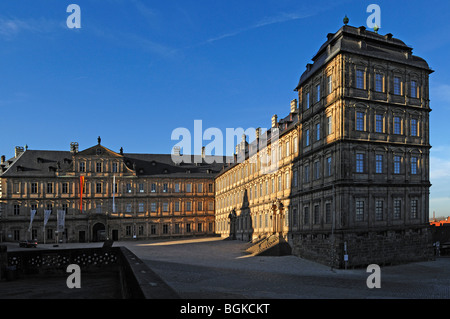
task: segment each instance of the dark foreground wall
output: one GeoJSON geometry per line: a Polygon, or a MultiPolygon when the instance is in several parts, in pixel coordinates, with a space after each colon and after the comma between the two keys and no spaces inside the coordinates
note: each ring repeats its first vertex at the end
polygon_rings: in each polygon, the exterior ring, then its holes
{"type": "Polygon", "coordinates": [[[409,229],[391,231],[363,232],[342,232],[335,234],[335,238],[334,243],[331,234],[305,234],[297,233],[291,234],[290,242],[293,249],[293,254],[303,258],[311,260],[337,268],[349,268],[366,267],[371,264],[385,265],[406,263],[411,262],[432,260],[434,256],[431,233],[428,227],[409,229]],[[345,256],[348,255],[347,262],[345,256]]]}
{"type": "Polygon", "coordinates": [[[54,276],[68,276],[67,267],[72,264],[78,265],[81,269],[81,274],[100,275],[106,273],[117,273],[120,289],[120,293],[123,299],[179,299],[177,293],[170,287],[141,260],[125,247],[113,247],[82,249],[52,250],[37,250],[6,252],[6,246],[2,246],[0,257],[0,280],[20,280],[22,285],[29,279],[38,277],[43,278],[54,276]]]}

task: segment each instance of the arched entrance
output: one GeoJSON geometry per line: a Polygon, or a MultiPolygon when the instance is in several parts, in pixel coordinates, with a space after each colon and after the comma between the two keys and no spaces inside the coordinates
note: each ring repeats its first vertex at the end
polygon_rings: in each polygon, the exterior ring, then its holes
{"type": "Polygon", "coordinates": [[[93,226],[93,232],[92,241],[95,242],[105,241],[106,239],[106,228],[104,224],[102,223],[98,223],[93,226]]]}

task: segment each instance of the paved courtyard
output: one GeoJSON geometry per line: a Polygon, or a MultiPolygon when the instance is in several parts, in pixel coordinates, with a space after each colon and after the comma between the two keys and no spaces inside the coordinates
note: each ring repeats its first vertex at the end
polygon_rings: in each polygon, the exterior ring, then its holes
{"type": "MultiPolygon", "coordinates": [[[[366,283],[369,273],[364,269],[338,270],[293,256],[277,257],[253,257],[245,253],[246,244],[238,241],[229,241],[218,238],[203,238],[174,241],[163,240],[154,241],[115,242],[113,246],[125,246],[133,252],[179,293],[182,298],[191,299],[350,299],[450,299],[450,258],[439,258],[435,261],[385,267],[381,267],[381,289],[368,289],[366,283]]],[[[102,247],[98,244],[62,244],[55,248],[51,245],[40,245],[40,248],[51,249],[61,249],[85,247],[102,247]]],[[[19,249],[16,244],[8,244],[8,251],[19,249]]]]}
{"type": "Polygon", "coordinates": [[[381,267],[381,289],[368,289],[366,282],[370,274],[364,269],[338,270],[293,256],[277,257],[251,257],[244,252],[246,244],[238,241],[228,241],[217,238],[191,240],[115,243],[127,247],[146,263],[184,298],[193,299],[255,298],[262,299],[305,299],[309,298],[342,299],[352,298],[403,299],[450,298],[450,258],[440,258],[435,261],[385,267],[381,267]]]}

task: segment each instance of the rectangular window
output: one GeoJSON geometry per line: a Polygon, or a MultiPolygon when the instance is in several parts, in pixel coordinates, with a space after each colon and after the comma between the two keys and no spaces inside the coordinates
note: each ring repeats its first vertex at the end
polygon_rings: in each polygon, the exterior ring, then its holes
{"type": "Polygon", "coordinates": [[[169,184],[165,183],[163,185],[163,192],[166,193],[168,192],[168,185],[169,184]]]}
{"type": "Polygon", "coordinates": [[[383,75],[379,73],[376,73],[375,78],[375,90],[378,92],[383,92],[383,75]]]}
{"type": "Polygon", "coordinates": [[[126,206],[126,211],[127,213],[131,213],[132,211],[132,207],[131,203],[127,203],[126,206]]]}
{"type": "Polygon", "coordinates": [[[320,162],[318,161],[317,160],[314,164],[314,176],[316,180],[320,178],[320,162]]]}
{"type": "Polygon", "coordinates": [[[180,191],[180,183],[175,183],[174,185],[174,189],[175,193],[179,193],[180,191]]]}
{"type": "Polygon", "coordinates": [[[157,203],[153,202],[149,205],[152,205],[150,206],[151,208],[151,212],[157,212],[157,203]]]}
{"type": "Polygon", "coordinates": [[[86,168],[85,167],[85,162],[80,162],[79,165],[79,171],[81,172],[85,172],[86,168]]]}
{"type": "Polygon", "coordinates": [[[320,123],[317,123],[316,126],[316,140],[319,141],[321,137],[320,130],[320,123]]]}
{"type": "Polygon", "coordinates": [[[191,223],[187,223],[186,226],[186,233],[191,233],[191,223]]]}
{"type": "Polygon", "coordinates": [[[309,109],[310,105],[310,93],[308,92],[307,91],[305,101],[306,105],[305,106],[307,111],[309,109]]]}
{"type": "Polygon", "coordinates": [[[98,173],[102,172],[102,164],[101,162],[97,162],[96,165],[96,172],[98,173]]]}
{"type": "Polygon", "coordinates": [[[139,203],[138,206],[138,211],[141,213],[145,212],[144,211],[144,203],[139,203]]]}
{"type": "Polygon", "coordinates": [[[315,205],[314,208],[314,224],[319,224],[320,220],[320,207],[319,205],[315,205]]]}
{"type": "Polygon", "coordinates": [[[37,183],[33,182],[32,184],[31,182],[31,193],[33,194],[37,194],[38,192],[38,188],[37,183]]]}
{"type": "Polygon", "coordinates": [[[383,155],[376,155],[376,173],[380,174],[383,173],[383,155]]]}
{"type": "Polygon", "coordinates": [[[383,133],[383,122],[384,120],[383,115],[377,114],[376,117],[376,122],[375,129],[377,133],[383,133]]]}
{"type": "Polygon", "coordinates": [[[293,175],[293,187],[297,187],[298,185],[298,171],[296,170],[294,170],[293,175]]]}
{"type": "Polygon", "coordinates": [[[326,168],[327,176],[331,176],[332,174],[332,157],[328,157],[326,161],[326,168]]]}
{"type": "Polygon", "coordinates": [[[411,174],[416,175],[418,172],[418,158],[416,157],[411,157],[411,174]]]}
{"type": "Polygon", "coordinates": [[[53,192],[53,183],[47,183],[47,192],[48,194],[52,194],[53,192]]]}
{"type": "Polygon", "coordinates": [[[192,211],[192,202],[188,201],[187,203],[186,201],[186,211],[190,211],[188,212],[192,211]]]}
{"type": "MultiPolygon", "coordinates": [[[[215,202],[212,201],[208,202],[208,209],[209,211],[213,211],[214,209],[214,203],[215,202]]],[[[256,197],[256,193],[255,191],[255,195],[256,197]]]]}
{"type": "Polygon", "coordinates": [[[197,210],[199,211],[203,211],[203,202],[199,201],[197,204],[197,210]]]}
{"type": "Polygon", "coordinates": [[[365,72],[362,70],[357,70],[356,73],[356,87],[359,89],[365,89],[365,72]]]}
{"type": "Polygon", "coordinates": [[[412,98],[416,98],[418,97],[417,90],[417,82],[413,80],[412,82],[411,80],[411,96],[412,98]]]}
{"type": "Polygon", "coordinates": [[[64,194],[68,194],[68,183],[62,183],[62,193],[64,194]]]}
{"type": "Polygon", "coordinates": [[[331,94],[333,89],[332,82],[332,77],[331,75],[327,77],[327,94],[331,94]]]}
{"type": "Polygon", "coordinates": [[[304,207],[304,224],[307,225],[309,224],[309,207],[304,207]]]}
{"type": "Polygon", "coordinates": [[[384,204],[382,200],[376,200],[375,203],[375,219],[378,221],[382,221],[383,219],[383,204],[384,204]]]}
{"type": "Polygon", "coordinates": [[[169,210],[169,206],[168,202],[163,202],[163,212],[168,212],[169,210]]]}
{"type": "Polygon", "coordinates": [[[416,137],[418,136],[418,123],[417,119],[411,119],[411,136],[416,137]]]}
{"type": "Polygon", "coordinates": [[[325,208],[325,221],[328,225],[329,224],[332,222],[331,207],[331,203],[326,203],[325,208]]]}
{"type": "Polygon", "coordinates": [[[401,78],[399,77],[394,77],[394,94],[397,95],[401,95],[401,78]]]}
{"type": "Polygon", "coordinates": [[[394,174],[400,174],[401,172],[401,157],[399,156],[394,156],[394,174]]]}
{"type": "Polygon", "coordinates": [[[208,191],[209,193],[213,193],[214,191],[214,186],[211,182],[209,185],[208,183],[208,191]]]}
{"type": "Polygon", "coordinates": [[[127,193],[131,193],[132,191],[132,187],[130,183],[126,184],[126,191],[127,193]]]}
{"type": "Polygon", "coordinates": [[[317,85],[316,86],[316,91],[315,102],[319,102],[320,101],[321,93],[321,85],[319,84],[317,85]]]}
{"type": "Polygon", "coordinates": [[[283,189],[282,186],[282,177],[280,176],[278,176],[278,191],[281,191],[283,189]]]}
{"type": "Polygon", "coordinates": [[[163,234],[168,234],[169,232],[169,225],[167,224],[163,224],[163,234]]]}
{"type": "Polygon", "coordinates": [[[356,172],[359,173],[363,173],[364,171],[364,154],[360,153],[357,153],[356,156],[356,172]]]}
{"type": "Polygon", "coordinates": [[[16,204],[14,204],[13,209],[13,215],[16,216],[20,215],[20,205],[16,204]]]}
{"type": "Polygon", "coordinates": [[[297,136],[293,138],[295,139],[293,141],[294,145],[294,153],[297,153],[298,151],[298,140],[297,136]]]}
{"type": "Polygon", "coordinates": [[[418,201],[416,200],[411,200],[411,219],[417,219],[418,217],[418,201]]]}
{"type": "Polygon", "coordinates": [[[176,212],[180,212],[180,202],[175,202],[174,205],[174,211],[176,212]]]}
{"type": "Polygon", "coordinates": [[[363,221],[364,219],[364,201],[356,201],[356,221],[363,221]]]}
{"type": "Polygon", "coordinates": [[[151,192],[154,193],[156,192],[156,183],[152,183],[151,186],[151,192]]]}
{"type": "Polygon", "coordinates": [[[397,220],[401,218],[401,200],[394,200],[394,212],[393,217],[396,221],[397,220]]]}
{"type": "Polygon", "coordinates": [[[399,117],[394,117],[394,134],[401,134],[401,118],[399,117]]]}
{"type": "Polygon", "coordinates": [[[305,145],[308,146],[310,145],[310,131],[308,130],[306,130],[305,137],[305,145]]]}
{"type": "Polygon", "coordinates": [[[333,130],[332,123],[332,116],[328,116],[330,117],[327,117],[327,131],[328,135],[332,134],[333,130]]]}
{"type": "Polygon", "coordinates": [[[203,184],[201,183],[199,183],[197,188],[197,192],[200,193],[204,192],[203,191],[203,184]]]}
{"type": "Polygon", "coordinates": [[[186,191],[187,193],[191,193],[192,191],[192,184],[191,183],[187,183],[186,186],[186,191]]]}
{"type": "Polygon", "coordinates": [[[141,183],[139,185],[139,193],[144,193],[144,185],[145,184],[141,183]]]}
{"type": "Polygon", "coordinates": [[[113,173],[117,173],[118,171],[118,164],[116,163],[112,163],[112,171],[113,173]]]}
{"type": "Polygon", "coordinates": [[[97,194],[101,194],[102,192],[102,183],[96,183],[96,192],[97,194]]]}
{"type": "Polygon", "coordinates": [[[359,131],[364,131],[364,113],[362,112],[357,112],[356,121],[356,130],[359,131]]]}
{"type": "Polygon", "coordinates": [[[309,182],[310,169],[308,164],[307,166],[306,164],[305,169],[304,179],[306,183],[309,182]]]}

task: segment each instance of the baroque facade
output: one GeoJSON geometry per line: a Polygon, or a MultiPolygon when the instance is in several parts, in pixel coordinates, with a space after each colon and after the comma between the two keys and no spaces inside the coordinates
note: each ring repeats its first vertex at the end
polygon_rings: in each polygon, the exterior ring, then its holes
{"type": "Polygon", "coordinates": [[[7,160],[2,156],[0,182],[0,202],[1,206],[0,233],[2,240],[13,241],[36,239],[41,243],[68,242],[86,242],[99,241],[108,238],[115,240],[144,239],[148,238],[214,235],[214,177],[221,168],[220,164],[207,164],[213,160],[204,156],[192,158],[192,163],[174,164],[171,155],[141,154],[125,154],[122,149],[117,153],[103,146],[99,137],[98,145],[78,152],[78,143],[71,143],[71,151],[37,151],[16,147],[15,157],[7,160]],[[34,217],[30,227],[31,213],[34,217]],[[59,222],[64,218],[64,223],[59,222]]]}
{"type": "Polygon", "coordinates": [[[271,128],[267,133],[268,146],[254,151],[258,142],[254,141],[241,150],[246,153],[245,160],[238,164],[230,165],[216,178],[216,229],[223,237],[231,235],[244,240],[255,240],[277,232],[291,245],[294,254],[338,267],[366,265],[370,263],[385,264],[408,261],[429,259],[431,252],[431,240],[428,226],[430,177],[429,172],[429,114],[431,110],[429,96],[429,75],[433,72],[424,60],[412,54],[412,49],[390,34],[385,35],[345,25],[336,34],[330,34],[301,77],[297,87],[298,99],[291,102],[290,114],[280,121],[274,115],[271,128]],[[276,131],[279,138],[272,143],[270,135],[276,131]],[[275,165],[276,170],[264,170],[265,166],[275,165]]]}
{"type": "Polygon", "coordinates": [[[33,151],[19,148],[15,157],[9,160],[2,158],[0,180],[1,240],[21,240],[30,236],[42,242],[55,240],[55,234],[66,241],[93,241],[108,237],[114,240],[217,234],[245,241],[253,241],[277,234],[290,244],[293,254],[337,267],[353,267],[373,263],[384,264],[428,259],[432,253],[429,226],[429,154],[430,150],[429,123],[430,106],[429,91],[429,75],[433,72],[424,60],[412,54],[412,49],[390,34],[385,35],[346,25],[335,33],[330,34],[302,75],[296,89],[298,98],[291,101],[288,115],[280,119],[274,114],[270,130],[257,130],[255,140],[250,143],[245,135],[237,146],[234,161],[219,157],[206,159],[203,153],[199,162],[175,164],[170,155],[133,154],[115,153],[99,144],[79,153],[77,144],[72,145],[70,152],[33,151]],[[65,211],[65,229],[55,233],[58,225],[57,211],[65,211]],[[30,211],[37,211],[29,233],[30,211]],[[81,176],[86,180],[84,191],[80,193],[81,176]],[[44,231],[45,214],[52,211],[44,231]]]}

